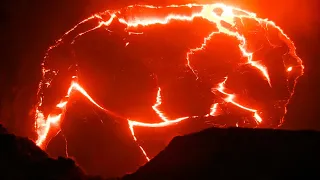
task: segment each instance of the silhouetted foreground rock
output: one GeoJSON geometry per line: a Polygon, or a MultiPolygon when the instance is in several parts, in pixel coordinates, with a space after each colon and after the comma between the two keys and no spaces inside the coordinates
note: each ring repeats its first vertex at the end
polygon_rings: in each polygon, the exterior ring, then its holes
{"type": "MultiPolygon", "coordinates": [[[[242,178],[259,180],[287,178],[302,179],[320,179],[320,133],[309,131],[294,131],[251,129],[239,129],[235,128],[223,129],[212,128],[197,133],[174,138],[165,150],[160,153],[148,163],[142,167],[136,172],[130,175],[126,175],[122,180],[155,180],[200,179],[229,179],[242,178]]],[[[10,179],[15,180],[29,179],[56,180],[100,180],[100,177],[92,177],[86,176],[82,170],[77,166],[73,160],[64,158],[52,159],[32,142],[26,138],[17,137],[8,133],[0,124],[0,180],[10,179]]]]}
{"type": "Polygon", "coordinates": [[[235,128],[225,129],[221,129],[211,128],[198,133],[188,135],[174,138],[164,151],[160,153],[148,163],[136,172],[123,178],[125,180],[149,180],[206,179],[229,179],[242,178],[259,180],[287,178],[310,179],[320,179],[320,157],[320,132],[302,131],[266,130],[262,129],[239,129],[235,128]]]}
{"type": "Polygon", "coordinates": [[[45,180],[68,180],[101,179],[98,177],[93,177],[91,178],[86,176],[81,169],[77,166],[73,160],[64,158],[53,159],[48,157],[48,155],[38,147],[30,140],[26,138],[17,137],[14,135],[8,133],[5,128],[0,125],[0,180],[23,180],[27,179],[34,180],[38,179],[45,180]]]}

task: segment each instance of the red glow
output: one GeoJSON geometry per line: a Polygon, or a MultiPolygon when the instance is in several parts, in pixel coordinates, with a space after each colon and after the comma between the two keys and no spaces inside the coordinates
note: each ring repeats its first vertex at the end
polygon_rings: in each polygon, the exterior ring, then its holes
{"type": "MultiPolygon", "coordinates": [[[[139,33],[129,32],[129,29],[134,29],[140,26],[147,26],[157,24],[167,25],[171,20],[188,21],[193,21],[196,17],[204,19],[216,25],[218,31],[214,31],[204,38],[202,44],[196,47],[189,49],[185,56],[186,60],[186,64],[192,71],[197,78],[198,76],[197,72],[190,62],[190,57],[197,52],[206,48],[208,42],[218,34],[224,34],[233,37],[238,40],[238,46],[247,64],[258,70],[267,83],[272,87],[272,82],[269,75],[268,68],[260,61],[254,58],[254,53],[248,50],[247,40],[245,36],[235,28],[228,28],[222,24],[226,23],[232,27],[236,27],[236,20],[242,20],[246,18],[252,19],[262,26],[266,27],[270,26],[278,30],[280,39],[289,47],[289,54],[296,59],[299,68],[303,69],[302,61],[296,54],[294,44],[280,27],[276,26],[274,22],[264,19],[258,18],[255,14],[238,8],[219,3],[203,5],[196,4],[178,5],[172,5],[164,7],[148,6],[130,6],[123,9],[113,11],[109,10],[99,14],[96,14],[84,20],[68,31],[52,46],[48,49],[43,66],[43,79],[40,83],[38,92],[39,102],[36,111],[35,128],[38,135],[36,142],[38,146],[45,148],[43,143],[49,139],[48,134],[53,127],[59,128],[66,111],[73,92],[77,91],[83,95],[89,101],[98,108],[111,115],[118,116],[114,113],[106,109],[97,103],[78,82],[72,81],[70,86],[67,91],[65,97],[55,106],[59,113],[55,114],[51,113],[46,117],[42,110],[42,101],[43,97],[42,90],[50,86],[51,79],[47,79],[47,73],[57,74],[57,72],[46,67],[46,60],[50,51],[59,46],[65,40],[63,39],[81,25],[92,20],[98,20],[99,22],[95,27],[77,34],[73,39],[72,44],[76,41],[78,37],[82,36],[97,29],[107,27],[113,24],[116,20],[126,26],[127,33],[136,35],[143,34],[143,32],[139,33]],[[164,17],[154,17],[134,15],[130,18],[124,18],[122,14],[122,10],[127,10],[133,8],[151,9],[172,8],[178,8],[185,7],[192,8],[197,7],[201,10],[195,11],[190,15],[177,14],[173,12],[164,17]],[[214,10],[222,9],[222,13],[219,16],[214,10]],[[109,15],[107,20],[105,20],[106,15],[109,15]]],[[[134,141],[138,142],[134,129],[136,127],[145,127],[156,128],[169,126],[178,123],[191,117],[196,117],[198,116],[182,117],[174,119],[169,119],[166,114],[159,109],[162,102],[161,97],[161,89],[159,86],[155,103],[151,108],[155,111],[162,121],[157,123],[146,123],[136,120],[127,119],[132,136],[134,141]]],[[[242,101],[237,100],[236,95],[229,92],[225,85],[229,77],[226,77],[223,81],[218,84],[214,85],[212,91],[221,93],[224,97],[224,103],[229,103],[247,112],[251,113],[256,122],[257,126],[264,121],[261,116],[261,110],[246,106],[242,101]]],[[[221,115],[219,109],[220,103],[213,103],[210,109],[210,113],[204,117],[221,115]]],[[[148,161],[150,160],[145,150],[139,145],[142,152],[148,161]]],[[[287,72],[291,72],[294,68],[286,64],[285,68],[287,72]]],[[[124,46],[128,46],[131,42],[126,42],[124,46]]],[[[291,100],[287,99],[286,105],[291,100]]],[[[300,74],[297,78],[303,74],[302,70],[300,74]]],[[[234,126],[240,126],[237,122],[234,126]]],[[[294,93],[292,90],[290,96],[294,93]]]]}

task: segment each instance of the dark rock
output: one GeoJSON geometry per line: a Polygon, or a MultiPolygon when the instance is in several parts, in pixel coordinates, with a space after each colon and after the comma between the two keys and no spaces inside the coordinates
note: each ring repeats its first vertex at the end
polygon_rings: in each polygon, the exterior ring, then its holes
{"type": "Polygon", "coordinates": [[[0,124],[0,134],[4,134],[8,133],[6,129],[0,124]]]}
{"type": "Polygon", "coordinates": [[[309,131],[293,131],[262,129],[236,129],[238,128],[222,129],[212,128],[193,134],[174,138],[165,150],[164,150],[148,163],[133,174],[126,176],[122,179],[129,180],[137,179],[142,180],[157,179],[161,180],[180,179],[233,179],[237,178],[256,179],[277,179],[285,177],[298,178],[306,178],[311,177],[316,179],[320,178],[320,168],[318,165],[320,158],[320,133],[309,131]]]}
{"type": "MultiPolygon", "coordinates": [[[[262,129],[241,129],[235,128],[225,129],[211,128],[200,132],[174,138],[168,146],[147,164],[143,166],[135,173],[119,178],[113,179],[134,180],[143,180],[198,179],[233,179],[237,178],[254,179],[281,179],[285,178],[304,179],[320,179],[320,168],[318,165],[320,158],[320,133],[311,131],[293,131],[262,129]]],[[[60,157],[56,159],[51,158],[30,140],[26,138],[17,137],[9,133],[0,125],[0,180],[13,179],[18,180],[25,179],[68,180],[100,180],[103,178],[96,176],[87,176],[77,165],[73,160],[60,157]]]]}
{"type": "Polygon", "coordinates": [[[26,138],[18,137],[12,134],[10,134],[0,125],[0,179],[2,180],[11,179],[9,180],[32,179],[57,180],[75,180],[90,179],[85,176],[83,171],[78,167],[72,159],[68,159],[60,157],[57,159],[50,158],[47,154],[34,144],[34,142],[26,138]]]}

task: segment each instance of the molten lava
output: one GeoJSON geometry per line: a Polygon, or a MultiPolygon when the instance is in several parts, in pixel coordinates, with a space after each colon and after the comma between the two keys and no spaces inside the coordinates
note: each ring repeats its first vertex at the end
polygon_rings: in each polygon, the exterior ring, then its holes
{"type": "MultiPolygon", "coordinates": [[[[164,112],[160,111],[161,99],[161,89],[159,86],[155,104],[151,107],[158,115],[162,120],[162,122],[156,123],[147,123],[122,117],[106,109],[97,103],[77,81],[77,75],[76,72],[70,86],[66,91],[66,96],[55,106],[54,113],[46,115],[43,110],[43,100],[45,96],[44,90],[49,87],[54,77],[59,74],[59,70],[51,68],[47,63],[47,59],[51,51],[63,43],[65,39],[83,24],[99,22],[92,28],[88,29],[73,36],[70,45],[74,44],[78,38],[87,34],[100,28],[107,28],[114,23],[120,23],[125,26],[124,31],[129,35],[140,35],[144,32],[132,32],[135,28],[151,26],[156,24],[164,26],[173,20],[178,21],[191,22],[196,18],[200,18],[214,24],[218,30],[210,33],[208,36],[203,38],[203,42],[196,47],[191,48],[185,55],[186,64],[198,79],[198,73],[191,63],[191,56],[205,49],[209,41],[219,34],[223,34],[237,39],[239,49],[246,61],[246,65],[250,65],[258,71],[268,84],[272,88],[272,81],[270,77],[268,68],[260,61],[254,58],[254,53],[249,50],[245,34],[238,28],[238,21],[243,23],[243,19],[248,19],[253,20],[265,29],[271,27],[277,30],[279,38],[288,46],[289,50],[288,54],[294,59],[296,64],[292,64],[283,62],[284,70],[289,76],[293,71],[297,71],[298,73],[294,80],[294,86],[296,81],[303,73],[303,67],[301,59],[296,55],[294,43],[289,38],[274,22],[257,17],[256,14],[238,8],[219,3],[215,4],[207,4],[203,5],[199,4],[173,5],[162,7],[147,5],[136,5],[130,6],[117,10],[108,10],[104,12],[96,14],[82,21],[64,34],[55,44],[48,49],[42,65],[43,69],[43,78],[39,85],[38,95],[39,101],[36,109],[35,128],[38,135],[36,142],[38,146],[45,148],[45,141],[50,141],[49,133],[52,128],[60,129],[60,125],[67,110],[68,104],[72,98],[72,94],[76,91],[80,93],[90,101],[94,105],[105,112],[113,116],[124,118],[128,121],[129,127],[134,141],[139,142],[135,134],[135,127],[143,127],[158,128],[172,125],[196,116],[181,117],[176,119],[169,119],[164,112]],[[161,17],[149,16],[142,13],[131,13],[129,17],[124,15],[124,12],[137,9],[142,11],[150,9],[158,10],[159,9],[169,9],[172,8],[172,12],[165,16],[161,17]],[[176,13],[173,9],[188,8],[193,12],[190,14],[176,13]],[[221,13],[218,13],[219,9],[221,13]]],[[[225,77],[225,79],[218,84],[214,85],[212,89],[212,93],[220,93],[224,102],[220,103],[214,102],[210,109],[210,113],[203,117],[220,115],[219,106],[222,104],[231,104],[251,114],[255,120],[257,127],[265,120],[261,116],[262,110],[251,107],[243,104],[241,100],[237,99],[236,94],[232,93],[225,85],[229,77],[225,77]]],[[[293,88],[289,90],[290,96],[286,101],[284,106],[286,106],[294,92],[293,88]]],[[[145,156],[147,160],[150,160],[145,150],[139,145],[142,152],[145,156]]],[[[130,42],[125,42],[125,46],[129,46],[130,42]]],[[[240,125],[236,122],[235,126],[240,125]]]]}

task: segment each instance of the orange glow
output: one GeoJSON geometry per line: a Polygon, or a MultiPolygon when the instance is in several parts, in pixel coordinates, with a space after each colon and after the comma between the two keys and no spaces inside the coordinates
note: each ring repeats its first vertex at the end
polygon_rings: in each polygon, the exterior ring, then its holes
{"type": "Polygon", "coordinates": [[[240,108],[253,113],[253,116],[258,124],[262,122],[262,118],[259,116],[258,111],[258,110],[246,107],[242,105],[234,100],[235,96],[234,94],[229,94],[225,92],[225,85],[224,87],[226,80],[227,82],[227,76],[224,81],[220,83],[219,84],[217,90],[221,93],[227,96],[225,99],[225,103],[226,102],[230,103],[240,108]]]}
{"type": "MultiPolygon", "coordinates": [[[[272,82],[269,75],[267,67],[258,59],[253,58],[254,53],[248,50],[246,36],[237,31],[237,28],[228,28],[222,24],[226,23],[232,27],[236,27],[236,20],[247,18],[252,19],[264,27],[270,26],[278,30],[280,39],[284,41],[289,48],[289,54],[296,59],[302,71],[300,77],[303,73],[303,67],[301,59],[296,55],[294,43],[289,38],[280,27],[276,26],[274,22],[264,19],[258,18],[255,14],[236,7],[229,6],[219,3],[215,4],[207,4],[203,5],[199,4],[173,5],[163,7],[159,7],[147,5],[139,5],[129,6],[123,9],[117,10],[108,10],[102,13],[93,15],[82,21],[64,34],[53,46],[49,47],[44,59],[42,66],[43,79],[40,83],[38,93],[39,101],[36,110],[35,127],[38,137],[35,143],[42,148],[44,148],[44,142],[49,140],[48,134],[53,127],[59,128],[65,114],[69,102],[73,93],[76,91],[80,93],[90,102],[101,110],[113,116],[121,117],[120,116],[106,109],[97,103],[87,92],[82,86],[75,81],[72,81],[70,86],[67,91],[65,97],[54,107],[58,110],[59,114],[50,113],[46,118],[42,110],[42,100],[44,97],[42,90],[50,86],[51,79],[46,78],[48,72],[55,74],[58,72],[50,69],[45,66],[50,51],[58,46],[63,42],[65,37],[67,36],[81,25],[92,20],[98,20],[98,24],[93,28],[77,34],[73,39],[71,43],[73,44],[77,38],[102,27],[104,28],[109,26],[116,21],[121,23],[126,26],[126,30],[129,35],[133,34],[138,35],[143,33],[130,32],[129,30],[139,27],[143,27],[156,24],[167,25],[171,20],[188,21],[192,21],[196,18],[201,18],[215,24],[218,30],[210,33],[207,37],[205,37],[200,45],[192,48],[185,54],[186,64],[198,79],[197,72],[190,63],[190,57],[197,52],[205,49],[208,41],[218,34],[224,34],[233,37],[238,40],[238,46],[247,64],[258,70],[270,87],[272,87],[272,82]],[[124,18],[121,12],[128,9],[139,7],[149,9],[172,8],[186,7],[191,8],[197,7],[201,10],[195,11],[190,15],[184,15],[172,13],[164,17],[133,16],[130,19],[124,18]],[[220,15],[214,12],[219,9],[223,10],[220,15]],[[107,14],[109,18],[105,21],[107,14]]],[[[134,141],[136,141],[141,151],[149,162],[150,159],[145,150],[140,146],[134,130],[135,127],[142,127],[157,128],[169,126],[190,118],[198,117],[199,116],[182,117],[174,119],[169,119],[166,114],[160,110],[161,100],[161,88],[159,87],[156,98],[155,104],[151,107],[162,121],[157,123],[145,123],[138,120],[133,120],[122,117],[128,121],[130,131],[134,141]]],[[[257,124],[257,126],[263,122],[260,109],[245,106],[243,102],[237,101],[236,95],[232,93],[228,93],[225,85],[228,79],[227,76],[223,81],[218,84],[214,85],[212,91],[223,94],[225,103],[230,103],[238,108],[251,113],[257,124]]],[[[221,115],[218,110],[220,103],[213,103],[208,114],[203,117],[221,115]]],[[[292,71],[292,67],[287,67],[288,72],[292,71]]],[[[128,46],[131,42],[126,42],[124,46],[128,46]]],[[[290,99],[288,99],[286,105],[287,105],[290,99]]],[[[237,128],[240,125],[236,123],[237,128]]],[[[292,90],[291,95],[294,93],[292,90]]]]}

